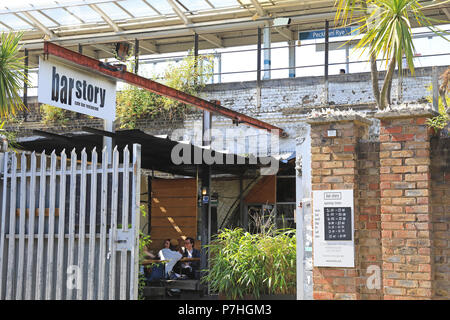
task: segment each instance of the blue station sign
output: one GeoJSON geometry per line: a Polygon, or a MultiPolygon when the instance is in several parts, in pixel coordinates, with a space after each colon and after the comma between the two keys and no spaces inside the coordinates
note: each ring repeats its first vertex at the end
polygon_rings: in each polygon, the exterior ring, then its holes
{"type": "MultiPolygon", "coordinates": [[[[323,29],[321,30],[317,30],[305,32],[299,32],[299,40],[307,40],[324,39],[325,37],[325,30],[323,29]]],[[[335,37],[341,37],[345,36],[354,35],[355,31],[355,28],[349,27],[342,27],[344,28],[339,28],[329,29],[329,36],[330,38],[335,37]]]]}

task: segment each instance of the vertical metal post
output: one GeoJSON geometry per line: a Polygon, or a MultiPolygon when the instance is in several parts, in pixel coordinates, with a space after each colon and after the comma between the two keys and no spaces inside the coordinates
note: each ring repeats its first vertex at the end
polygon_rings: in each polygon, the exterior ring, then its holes
{"type": "Polygon", "coordinates": [[[256,99],[257,103],[257,109],[260,109],[261,105],[261,58],[262,32],[260,27],[258,27],[257,40],[257,85],[256,89],[257,91],[256,95],[257,95],[256,99]]]}
{"type": "Polygon", "coordinates": [[[348,75],[349,71],[350,61],[349,57],[350,53],[350,45],[348,42],[345,46],[346,65],[346,72],[348,75]]]}
{"type": "Polygon", "coordinates": [[[325,86],[324,90],[325,92],[324,103],[328,105],[328,90],[329,70],[329,22],[327,19],[325,22],[325,55],[324,72],[325,86]]]}
{"type": "Polygon", "coordinates": [[[262,34],[261,29],[262,28],[258,27],[257,40],[257,82],[260,83],[261,79],[261,42],[262,34]]]}
{"type": "Polygon", "coordinates": [[[248,216],[247,212],[245,212],[244,200],[243,193],[244,192],[243,187],[243,175],[241,174],[239,178],[239,199],[240,203],[239,204],[242,227],[244,230],[248,230],[248,216]]]}
{"type": "Polygon", "coordinates": [[[218,83],[221,83],[222,81],[222,76],[221,78],[222,70],[222,57],[221,53],[218,53],[218,79],[218,83]]]}
{"type": "Polygon", "coordinates": [[[138,74],[139,66],[139,40],[137,39],[135,39],[134,51],[135,57],[135,68],[134,73],[137,74],[138,74]]]}
{"type": "Polygon", "coordinates": [[[269,24],[264,27],[263,37],[264,39],[264,74],[263,79],[266,80],[271,79],[271,29],[269,24]]]}
{"type": "Polygon", "coordinates": [[[199,38],[197,33],[195,33],[194,36],[194,55],[195,61],[194,66],[195,74],[194,83],[197,84],[198,82],[198,60],[199,42],[199,38]]]}
{"type": "MultiPolygon", "coordinates": [[[[200,232],[202,245],[200,267],[201,270],[206,270],[209,265],[209,255],[207,252],[206,246],[209,244],[210,224],[210,201],[211,169],[211,165],[202,165],[201,176],[201,181],[202,185],[201,190],[201,230],[200,232]]],[[[209,146],[211,143],[211,137],[210,132],[211,126],[212,114],[208,111],[203,111],[202,141],[202,146],[209,146]]]]}
{"type": "Polygon", "coordinates": [[[439,77],[438,70],[436,66],[433,66],[432,69],[432,86],[433,100],[432,107],[434,111],[439,112],[439,77]]]}
{"type": "MultiPolygon", "coordinates": [[[[24,49],[24,74],[25,78],[23,90],[23,104],[24,104],[27,109],[28,107],[28,72],[29,60],[29,56],[28,49],[24,49]]],[[[27,114],[26,110],[24,113],[25,120],[26,120],[27,114]]]]}
{"type": "Polygon", "coordinates": [[[295,69],[296,63],[296,51],[295,40],[290,40],[289,42],[288,40],[289,50],[289,78],[295,78],[296,76],[296,67],[295,69]]]}

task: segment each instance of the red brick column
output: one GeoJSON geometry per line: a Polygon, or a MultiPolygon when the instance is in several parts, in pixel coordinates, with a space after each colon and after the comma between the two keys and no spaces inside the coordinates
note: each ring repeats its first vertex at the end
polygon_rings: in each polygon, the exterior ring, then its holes
{"type": "Polygon", "coordinates": [[[368,126],[371,122],[359,116],[351,116],[343,118],[320,118],[307,121],[311,124],[312,182],[312,190],[326,190],[353,189],[355,199],[354,203],[355,247],[355,268],[313,267],[313,299],[350,299],[355,300],[360,299],[361,274],[359,252],[359,224],[358,159],[358,143],[361,138],[367,138],[368,126]],[[336,130],[336,137],[327,137],[328,130],[336,130]]]}
{"type": "Polygon", "coordinates": [[[429,299],[433,297],[432,282],[433,278],[432,269],[433,260],[431,251],[432,243],[430,154],[430,136],[424,120],[432,114],[407,110],[402,112],[391,112],[377,113],[376,117],[381,120],[380,129],[380,173],[382,248],[384,299],[429,299]]]}

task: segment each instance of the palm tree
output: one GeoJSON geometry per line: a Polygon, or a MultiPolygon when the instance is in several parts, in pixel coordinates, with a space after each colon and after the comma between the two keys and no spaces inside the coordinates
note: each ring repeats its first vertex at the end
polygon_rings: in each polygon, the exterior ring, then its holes
{"type": "Polygon", "coordinates": [[[24,57],[19,57],[19,41],[21,40],[23,33],[4,33],[1,35],[0,52],[0,119],[5,120],[16,114],[19,111],[25,109],[22,99],[20,96],[20,91],[23,87],[24,82],[29,82],[24,72],[24,65],[23,61],[24,57]]]}
{"type": "Polygon", "coordinates": [[[402,61],[404,58],[412,75],[414,75],[414,67],[413,60],[415,53],[415,48],[412,39],[412,32],[411,23],[416,22],[419,27],[427,27],[435,33],[443,37],[443,33],[431,23],[438,20],[427,18],[423,12],[424,7],[419,0],[336,0],[335,5],[337,9],[335,19],[336,24],[349,25],[355,23],[359,25],[358,29],[363,35],[355,47],[369,54],[371,62],[372,83],[375,99],[379,109],[385,109],[390,103],[390,95],[393,76],[397,65],[400,78],[403,72],[402,61]],[[380,91],[378,84],[378,73],[376,59],[380,55],[388,68],[380,91]]]}

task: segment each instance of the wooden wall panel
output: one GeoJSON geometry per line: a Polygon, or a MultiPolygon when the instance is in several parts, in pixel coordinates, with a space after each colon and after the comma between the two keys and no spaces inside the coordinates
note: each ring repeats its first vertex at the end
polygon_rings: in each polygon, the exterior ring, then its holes
{"type": "Polygon", "coordinates": [[[196,179],[156,179],[152,181],[152,188],[151,192],[152,196],[151,223],[151,232],[150,234],[152,242],[150,246],[152,250],[157,251],[162,248],[164,240],[169,238],[176,239],[180,241],[186,237],[191,237],[196,239],[197,235],[197,183],[196,179]]]}
{"type": "Polygon", "coordinates": [[[270,176],[266,176],[256,183],[256,184],[248,193],[244,200],[247,203],[263,203],[274,204],[276,201],[276,176],[272,175],[270,176]]]}

